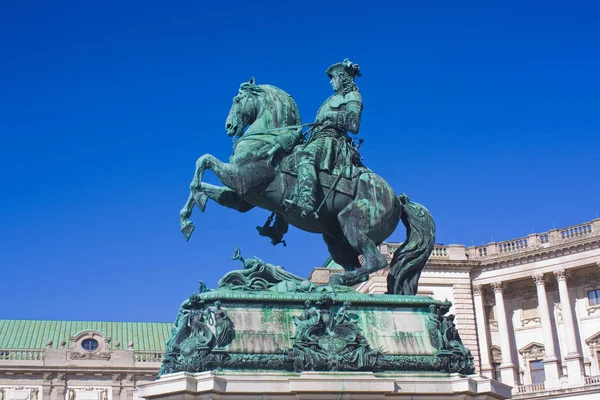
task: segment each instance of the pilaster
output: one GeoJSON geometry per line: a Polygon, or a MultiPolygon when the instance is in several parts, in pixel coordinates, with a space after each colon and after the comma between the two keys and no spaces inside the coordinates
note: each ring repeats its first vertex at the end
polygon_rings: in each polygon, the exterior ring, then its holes
{"type": "Polygon", "coordinates": [[[67,385],[67,378],[66,373],[60,372],[55,375],[53,383],[53,388],[52,392],[53,396],[50,398],[53,400],[64,400],[66,395],[67,385]]]}
{"type": "Polygon", "coordinates": [[[490,364],[489,344],[488,341],[487,322],[485,312],[485,305],[483,295],[483,289],[481,285],[475,285],[473,288],[473,294],[475,315],[477,330],[477,335],[479,343],[479,347],[481,374],[487,377],[493,377],[491,362],[490,364]]]}
{"type": "Polygon", "coordinates": [[[42,399],[45,400],[50,400],[51,398],[53,386],[52,385],[52,374],[50,373],[43,373],[42,376],[42,399]]]}
{"type": "Polygon", "coordinates": [[[455,322],[463,344],[470,350],[473,357],[476,373],[480,373],[480,353],[478,345],[477,331],[475,317],[472,291],[470,281],[465,280],[465,283],[457,283],[453,284],[453,302],[456,312],[455,322]]]}

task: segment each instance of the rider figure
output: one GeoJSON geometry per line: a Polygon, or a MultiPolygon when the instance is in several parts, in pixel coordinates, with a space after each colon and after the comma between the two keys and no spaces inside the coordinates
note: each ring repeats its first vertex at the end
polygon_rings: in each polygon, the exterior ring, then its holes
{"type": "Polygon", "coordinates": [[[294,193],[294,200],[285,201],[300,207],[302,217],[306,217],[315,212],[316,201],[315,194],[317,175],[317,170],[342,173],[349,178],[351,166],[360,164],[357,153],[347,132],[358,134],[362,109],[362,98],[358,88],[354,82],[355,76],[361,76],[359,66],[346,59],[342,62],[334,64],[326,70],[335,94],[329,97],[318,110],[315,122],[316,126],[309,139],[302,149],[296,153],[296,161],[298,169],[298,178],[294,193]]]}

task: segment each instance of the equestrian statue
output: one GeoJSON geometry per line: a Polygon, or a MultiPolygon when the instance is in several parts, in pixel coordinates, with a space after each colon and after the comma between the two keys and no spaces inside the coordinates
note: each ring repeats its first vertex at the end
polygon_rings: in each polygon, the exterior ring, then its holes
{"type": "Polygon", "coordinates": [[[241,212],[257,207],[271,211],[272,215],[263,227],[257,227],[259,234],[269,237],[273,244],[281,243],[290,223],[303,231],[321,234],[334,261],[345,269],[344,273],[332,274],[329,284],[351,286],[368,279],[369,275],[387,266],[386,258],[377,247],[391,235],[401,220],[406,228],[406,240],[393,254],[388,281],[388,294],[415,295],[420,274],[433,248],[435,226],[429,210],[402,194],[398,196],[385,180],[362,164],[358,149],[361,141],[352,140],[348,133],[356,135],[359,131],[363,102],[354,78],[361,76],[359,66],[347,59],[326,69],[335,93],[320,106],[314,123],[302,124],[296,103],[285,91],[270,85],[257,85],[254,78],[241,84],[227,118],[225,128],[228,135],[234,138],[234,149],[228,164],[209,154],[202,155],[197,161],[188,199],[180,214],[181,230],[188,241],[195,227],[189,219],[195,205],[204,212],[208,199],[241,212]],[[212,171],[224,186],[217,186],[203,182],[203,174],[208,169],[212,171]]]}

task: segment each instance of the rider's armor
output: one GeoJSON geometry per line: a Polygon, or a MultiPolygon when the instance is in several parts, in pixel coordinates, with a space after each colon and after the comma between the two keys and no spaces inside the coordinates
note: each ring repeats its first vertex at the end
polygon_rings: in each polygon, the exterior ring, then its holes
{"type": "MultiPolygon", "coordinates": [[[[351,82],[346,82],[341,90],[327,99],[317,112],[316,121],[317,125],[303,148],[296,153],[296,157],[298,169],[298,181],[294,192],[295,203],[302,211],[302,215],[306,216],[316,210],[315,188],[317,179],[317,170],[340,174],[350,178],[352,165],[359,165],[360,161],[356,150],[347,132],[357,134],[359,130],[362,107],[362,97],[356,86],[351,82]]],[[[347,74],[346,79],[352,79],[359,74],[358,65],[350,63],[346,58],[344,62],[332,65],[326,72],[331,77],[335,74],[347,74]]]]}

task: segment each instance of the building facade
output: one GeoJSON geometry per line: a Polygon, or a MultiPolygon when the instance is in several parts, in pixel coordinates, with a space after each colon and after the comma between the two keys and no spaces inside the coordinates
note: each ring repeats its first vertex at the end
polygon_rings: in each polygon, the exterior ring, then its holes
{"type": "MultiPolygon", "coordinates": [[[[514,387],[512,396],[517,399],[600,399],[600,218],[588,223],[483,246],[436,245],[419,281],[419,294],[454,302],[450,312],[456,315],[455,322],[464,344],[472,351],[478,373],[494,378],[514,387]]],[[[172,324],[0,320],[0,400],[133,400],[136,396],[136,385],[154,380],[172,324]]],[[[385,268],[357,287],[358,292],[385,293],[387,272],[385,268]]],[[[330,261],[313,271],[310,278],[317,283],[327,282],[336,265],[330,261]]],[[[379,249],[390,258],[400,244],[384,243],[379,249]]]]}
{"type": "Polygon", "coordinates": [[[95,322],[71,321],[0,320],[0,400],[133,400],[138,384],[153,381],[160,366],[165,344],[170,334],[172,323],[95,322]]]}
{"type": "MultiPolygon", "coordinates": [[[[455,322],[465,345],[471,350],[479,373],[513,386],[513,397],[519,399],[546,399],[557,398],[580,399],[600,399],[600,218],[587,223],[482,246],[466,247],[462,245],[436,245],[420,278],[418,294],[454,302],[450,312],[456,315],[455,322]]],[[[366,282],[358,286],[357,290],[367,293],[385,293],[388,269],[375,274],[366,282]]],[[[311,279],[325,283],[336,267],[330,260],[324,267],[314,270],[311,279]]],[[[400,244],[386,243],[379,248],[390,259],[400,244]]]]}

